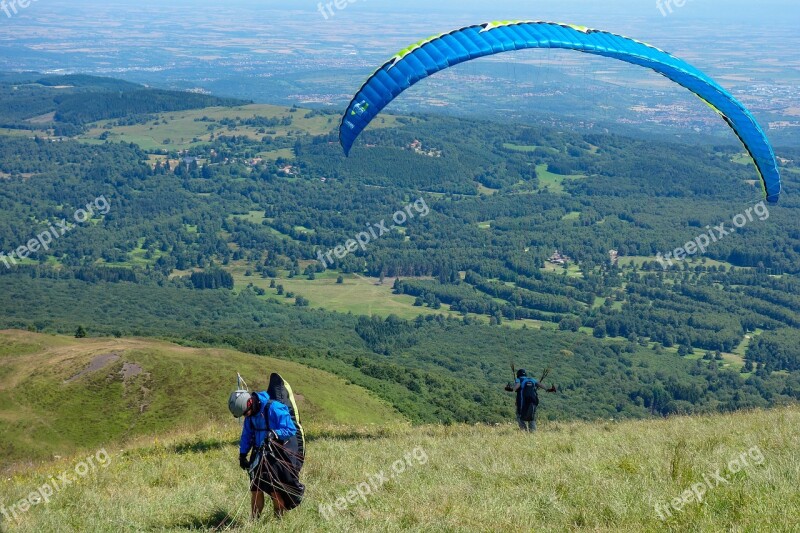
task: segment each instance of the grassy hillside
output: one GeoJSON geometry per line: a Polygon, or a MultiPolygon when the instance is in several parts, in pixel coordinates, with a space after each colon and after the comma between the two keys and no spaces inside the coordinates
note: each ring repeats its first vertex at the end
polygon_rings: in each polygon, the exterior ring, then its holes
{"type": "Polygon", "coordinates": [[[41,77],[33,72],[18,76],[3,76],[0,83],[0,123],[4,127],[39,135],[72,136],[81,132],[84,124],[106,119],[130,119],[135,116],[216,106],[246,105],[246,100],[217,97],[189,92],[160,90],[116,79],[83,75],[47,76],[41,77]]]}
{"type": "MultiPolygon", "coordinates": [[[[78,138],[88,142],[101,140],[101,135],[106,134],[103,138],[115,142],[134,142],[147,151],[162,148],[173,149],[182,149],[209,143],[212,134],[244,136],[252,140],[261,140],[266,134],[276,139],[296,137],[303,134],[324,135],[338,126],[338,115],[310,114],[310,110],[262,104],[252,104],[235,107],[212,107],[191,110],[168,112],[156,115],[151,119],[135,125],[121,126],[112,121],[99,121],[78,138]],[[292,119],[291,124],[266,127],[240,125],[228,127],[220,125],[221,120],[243,120],[256,119],[292,119]]],[[[260,156],[270,160],[279,157],[294,158],[292,150],[276,151],[263,151],[260,156]]],[[[377,122],[377,127],[390,127],[397,124],[397,117],[389,116],[377,122]]]]}
{"type": "Polygon", "coordinates": [[[29,460],[74,453],[78,449],[92,449],[110,442],[123,442],[137,436],[162,433],[177,428],[196,428],[213,421],[228,420],[227,397],[235,386],[236,372],[240,372],[252,388],[265,388],[271,371],[278,371],[293,385],[304,420],[309,427],[333,423],[371,424],[402,420],[396,411],[364,390],[328,373],[281,360],[244,354],[230,350],[187,348],[164,342],[138,339],[77,339],[15,331],[1,331],[0,337],[0,468],[18,460],[29,460]]]}
{"type": "MultiPolygon", "coordinates": [[[[108,446],[102,465],[56,493],[48,501],[10,518],[12,531],[82,531],[226,529],[253,531],[637,531],[794,531],[800,520],[800,495],[797,490],[800,409],[795,407],[712,416],[646,421],[545,424],[536,435],[522,434],[511,426],[408,427],[400,425],[366,428],[317,429],[309,432],[309,451],[303,478],[307,486],[307,502],[279,522],[268,516],[255,525],[248,519],[245,475],[237,468],[235,443],[238,429],[233,419],[203,431],[138,442],[124,450],[108,446]],[[664,509],[672,499],[685,496],[687,502],[668,516],[664,509]],[[358,486],[365,495],[362,501],[354,491],[358,486]],[[661,503],[663,522],[654,508],[661,503]],[[693,487],[703,500],[698,504],[693,487]],[[705,477],[712,482],[701,489],[705,477]]],[[[85,455],[54,462],[0,482],[6,508],[63,471],[72,472],[85,455]]]]}

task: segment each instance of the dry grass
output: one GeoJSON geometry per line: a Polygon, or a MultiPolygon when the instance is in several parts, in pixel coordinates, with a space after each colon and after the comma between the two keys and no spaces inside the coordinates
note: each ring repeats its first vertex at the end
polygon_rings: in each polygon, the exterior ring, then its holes
{"type": "MultiPolygon", "coordinates": [[[[636,531],[795,531],[800,519],[800,494],[796,485],[800,470],[800,441],[796,428],[800,422],[800,409],[791,407],[767,411],[744,412],[727,415],[644,421],[546,424],[537,435],[524,435],[512,427],[454,426],[318,427],[309,432],[308,457],[303,475],[308,489],[305,504],[279,522],[269,516],[254,524],[248,518],[245,475],[237,468],[235,442],[238,430],[232,423],[193,433],[176,434],[161,441],[137,443],[125,451],[109,449],[111,464],[57,493],[48,504],[37,505],[13,522],[13,531],[121,531],[207,529],[222,524],[221,529],[248,531],[636,531]],[[667,503],[719,468],[729,482],[709,490],[701,503],[691,502],[666,521],[660,520],[653,506],[667,503]],[[383,470],[390,479],[365,498],[323,517],[318,506],[331,504],[383,470]],[[735,475],[726,470],[730,461],[757,446],[764,461],[750,460],[749,465],[735,475]],[[404,472],[391,476],[393,462],[408,457],[404,472]]],[[[0,483],[5,506],[37,488],[52,475],[73,467],[79,459],[65,459],[0,483]]]]}

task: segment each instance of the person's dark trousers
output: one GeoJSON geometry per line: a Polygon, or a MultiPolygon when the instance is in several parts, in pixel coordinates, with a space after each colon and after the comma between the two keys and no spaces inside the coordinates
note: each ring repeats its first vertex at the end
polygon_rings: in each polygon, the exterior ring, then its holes
{"type": "Polygon", "coordinates": [[[535,420],[536,414],[536,407],[534,407],[533,415],[532,420],[528,422],[523,420],[518,412],[517,419],[520,429],[524,431],[533,432],[537,429],[535,420]]]}

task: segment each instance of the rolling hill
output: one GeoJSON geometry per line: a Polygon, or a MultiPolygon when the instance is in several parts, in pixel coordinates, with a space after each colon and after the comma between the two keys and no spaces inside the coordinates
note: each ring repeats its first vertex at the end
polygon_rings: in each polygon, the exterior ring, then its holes
{"type": "Polygon", "coordinates": [[[286,361],[221,349],[193,349],[151,339],[79,339],[8,330],[0,332],[0,450],[1,470],[21,460],[29,463],[113,443],[123,443],[144,435],[153,435],[199,428],[211,423],[230,422],[227,407],[227,395],[235,388],[237,370],[253,389],[266,388],[270,372],[279,372],[292,384],[296,392],[304,423],[312,428],[336,424],[365,424],[397,422],[404,420],[394,409],[363,389],[325,372],[286,361]]]}

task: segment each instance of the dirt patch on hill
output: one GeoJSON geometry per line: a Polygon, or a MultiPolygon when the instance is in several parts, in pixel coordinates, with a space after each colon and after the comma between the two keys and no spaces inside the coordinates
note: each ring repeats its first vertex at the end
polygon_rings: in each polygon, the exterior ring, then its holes
{"type": "Polygon", "coordinates": [[[26,119],[25,121],[34,124],[47,124],[53,122],[55,117],[56,112],[55,111],[26,119]]]}
{"type": "Polygon", "coordinates": [[[148,408],[150,404],[149,397],[151,390],[148,386],[151,380],[151,373],[145,372],[140,364],[132,362],[124,362],[118,374],[122,377],[126,395],[130,395],[138,405],[139,413],[144,413],[148,408]],[[142,376],[139,380],[133,381],[136,376],[142,376]]]}
{"type": "Polygon", "coordinates": [[[95,372],[116,361],[120,358],[120,354],[115,352],[99,355],[90,362],[88,366],[78,373],[64,381],[64,383],[71,383],[85,375],[95,372]]]}
{"type": "Polygon", "coordinates": [[[122,374],[123,381],[127,381],[132,378],[142,373],[143,371],[142,367],[138,363],[133,363],[125,362],[120,372],[121,376],[122,374]]]}

